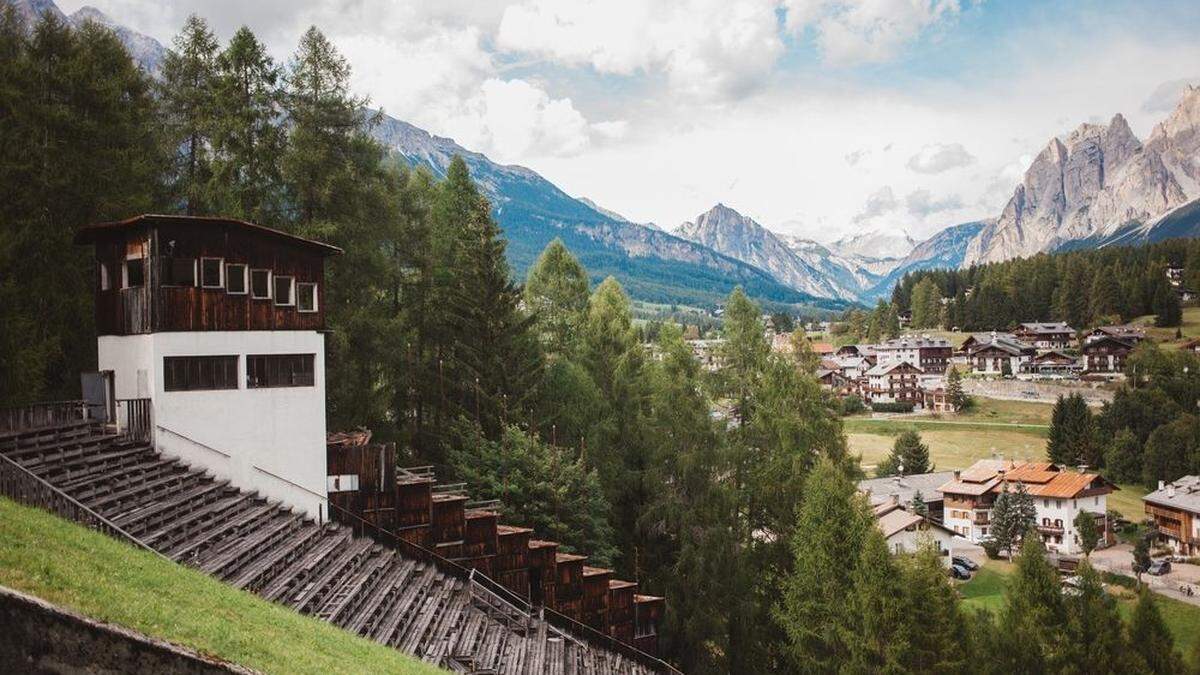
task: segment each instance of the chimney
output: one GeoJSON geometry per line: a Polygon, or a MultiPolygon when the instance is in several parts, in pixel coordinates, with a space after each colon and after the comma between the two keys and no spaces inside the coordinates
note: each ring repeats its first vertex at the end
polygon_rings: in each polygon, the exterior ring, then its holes
{"type": "Polygon", "coordinates": [[[1164,489],[1165,485],[1164,481],[1159,479],[1158,484],[1158,490],[1161,491],[1164,489]]]}
{"type": "Polygon", "coordinates": [[[899,505],[899,497],[898,493],[892,493],[890,496],[890,504],[894,506],[899,505]]]}
{"type": "Polygon", "coordinates": [[[1173,483],[1166,485],[1167,495],[1168,498],[1174,498],[1175,494],[1175,485],[1173,483]]]}
{"type": "Polygon", "coordinates": [[[960,478],[960,474],[961,474],[960,470],[954,470],[953,475],[955,481],[958,481],[960,478]]]}

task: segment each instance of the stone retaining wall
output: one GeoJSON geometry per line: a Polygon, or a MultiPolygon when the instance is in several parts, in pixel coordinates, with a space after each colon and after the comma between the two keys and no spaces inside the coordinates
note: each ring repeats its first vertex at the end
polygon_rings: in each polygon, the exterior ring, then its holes
{"type": "Polygon", "coordinates": [[[200,655],[190,650],[119,627],[92,620],[28,595],[0,585],[0,665],[0,671],[11,673],[87,673],[91,674],[146,673],[173,675],[247,674],[255,671],[200,655]]]}

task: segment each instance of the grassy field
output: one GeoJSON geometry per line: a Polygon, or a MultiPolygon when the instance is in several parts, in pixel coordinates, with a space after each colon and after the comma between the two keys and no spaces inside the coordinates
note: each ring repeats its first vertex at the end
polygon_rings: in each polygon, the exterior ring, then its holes
{"type": "Polygon", "coordinates": [[[237,590],[204,575],[37,510],[0,498],[0,583],[98,619],[119,625],[267,673],[436,673],[442,671],[385,646],[352,635],[327,624],[237,590]]]}
{"type": "MultiPolygon", "coordinates": [[[[958,585],[964,607],[972,609],[988,609],[994,613],[1000,611],[1005,605],[1004,592],[1013,567],[1009,562],[990,560],[977,572],[972,580],[958,585]]],[[[1185,655],[1191,654],[1195,642],[1200,639],[1200,607],[1157,594],[1156,603],[1175,639],[1176,647],[1185,655]]],[[[1105,586],[1116,597],[1121,615],[1128,620],[1132,613],[1136,597],[1132,590],[1118,586],[1105,586]]]]}
{"type": "Polygon", "coordinates": [[[1146,518],[1142,497],[1148,492],[1141,485],[1133,484],[1119,484],[1120,489],[1108,495],[1107,500],[1108,509],[1118,511],[1126,519],[1136,523],[1146,518]]]}
{"type": "MultiPolygon", "coordinates": [[[[1130,322],[1145,326],[1146,334],[1158,342],[1174,342],[1176,328],[1160,328],[1154,327],[1154,315],[1145,315],[1130,322]]],[[[1183,320],[1180,329],[1185,340],[1196,337],[1200,337],[1200,307],[1184,307],[1183,312],[1183,320]]]]}
{"type": "Polygon", "coordinates": [[[1052,405],[1044,403],[976,398],[976,407],[965,413],[932,417],[872,419],[868,416],[851,417],[843,420],[851,452],[862,455],[863,467],[871,467],[887,456],[896,436],[905,431],[916,429],[930,448],[931,460],[938,469],[946,470],[966,468],[979,459],[991,457],[995,453],[1008,457],[1036,459],[1044,455],[1045,439],[1052,405]]]}

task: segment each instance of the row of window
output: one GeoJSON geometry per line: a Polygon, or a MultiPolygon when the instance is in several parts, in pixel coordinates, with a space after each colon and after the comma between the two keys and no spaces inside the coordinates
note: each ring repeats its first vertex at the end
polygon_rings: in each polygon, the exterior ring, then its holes
{"type": "MultiPolygon", "coordinates": [[[[273,300],[275,305],[285,307],[295,306],[299,312],[317,312],[317,283],[296,282],[293,276],[273,274],[269,269],[250,268],[246,264],[226,263],[220,258],[187,258],[165,257],[160,259],[159,269],[162,286],[199,287],[207,289],[225,289],[229,295],[249,295],[252,299],[273,300]]],[[[101,262],[101,290],[141,287],[145,284],[144,258],[127,259],[120,269],[101,262]]]]}
{"type": "MultiPolygon", "coordinates": [[[[238,355],[215,355],[211,356],[180,356],[164,357],[164,390],[171,391],[227,390],[238,389],[238,355]]],[[[246,355],[246,388],[263,388],[313,386],[315,382],[314,368],[315,354],[273,354],[269,355],[246,355]]]]}

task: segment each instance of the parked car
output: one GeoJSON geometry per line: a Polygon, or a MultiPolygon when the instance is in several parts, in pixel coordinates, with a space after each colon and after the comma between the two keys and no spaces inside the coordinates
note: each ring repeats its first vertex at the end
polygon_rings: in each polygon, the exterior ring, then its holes
{"type": "Polygon", "coordinates": [[[1167,559],[1153,560],[1148,567],[1146,573],[1155,576],[1161,576],[1171,572],[1171,564],[1167,559]]]}
{"type": "Polygon", "coordinates": [[[952,564],[949,568],[949,573],[952,578],[960,580],[967,580],[971,579],[971,574],[969,570],[957,564],[952,564]]]}
{"type": "Polygon", "coordinates": [[[953,565],[957,565],[964,568],[969,571],[975,571],[979,569],[979,565],[968,558],[960,556],[954,556],[951,561],[953,565]]]}

